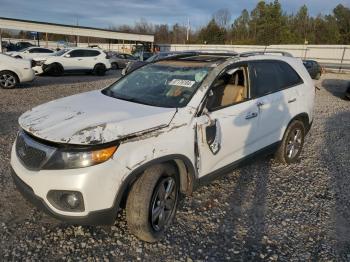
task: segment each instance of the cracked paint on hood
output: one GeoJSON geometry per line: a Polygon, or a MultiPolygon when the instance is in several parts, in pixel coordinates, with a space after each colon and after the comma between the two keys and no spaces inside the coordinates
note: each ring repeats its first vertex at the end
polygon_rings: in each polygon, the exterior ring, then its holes
{"type": "Polygon", "coordinates": [[[26,131],[37,137],[54,142],[82,145],[106,143],[123,138],[136,133],[168,126],[176,112],[175,108],[165,108],[149,106],[126,101],[110,97],[103,94],[99,90],[84,93],[52,101],[36,107],[24,113],[19,119],[20,126],[26,131]]]}

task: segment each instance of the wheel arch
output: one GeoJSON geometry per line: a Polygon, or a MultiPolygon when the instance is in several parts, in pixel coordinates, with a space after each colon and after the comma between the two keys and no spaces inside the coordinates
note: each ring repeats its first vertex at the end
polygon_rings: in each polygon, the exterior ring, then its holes
{"type": "Polygon", "coordinates": [[[197,176],[194,166],[189,158],[183,155],[173,154],[175,155],[169,155],[154,159],[140,166],[130,173],[127,177],[123,182],[118,191],[113,205],[117,208],[124,205],[127,198],[129,192],[133,184],[142,174],[145,170],[151,166],[158,164],[170,164],[174,166],[177,170],[179,175],[180,181],[180,192],[186,195],[190,195],[192,194],[197,176]]]}
{"type": "Polygon", "coordinates": [[[106,65],[103,63],[99,62],[95,64],[93,69],[94,69],[98,66],[104,66],[106,69],[106,65]]]}
{"type": "Polygon", "coordinates": [[[308,113],[304,112],[302,113],[301,113],[293,117],[289,122],[286,128],[287,129],[290,124],[295,120],[297,120],[301,121],[304,125],[306,133],[307,134],[311,127],[310,119],[308,113]]]}

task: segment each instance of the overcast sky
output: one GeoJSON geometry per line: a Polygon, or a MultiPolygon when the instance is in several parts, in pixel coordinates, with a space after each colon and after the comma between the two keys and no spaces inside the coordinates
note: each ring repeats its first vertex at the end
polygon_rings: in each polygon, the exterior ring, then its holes
{"type": "MultiPolygon", "coordinates": [[[[258,1],[250,0],[147,0],[70,0],[0,0],[0,16],[5,17],[48,22],[67,24],[75,24],[79,21],[79,25],[104,28],[117,25],[126,24],[133,25],[135,21],[138,21],[143,18],[152,23],[160,23],[173,24],[177,22],[181,24],[186,24],[189,16],[192,27],[197,27],[207,22],[211,17],[213,12],[219,9],[226,8],[232,13],[232,18],[236,18],[245,7],[249,11],[255,7],[258,1]]],[[[309,12],[313,15],[330,13],[335,6],[340,3],[350,8],[350,0],[281,0],[283,9],[288,13],[295,13],[304,2],[309,7],[309,12]]]]}

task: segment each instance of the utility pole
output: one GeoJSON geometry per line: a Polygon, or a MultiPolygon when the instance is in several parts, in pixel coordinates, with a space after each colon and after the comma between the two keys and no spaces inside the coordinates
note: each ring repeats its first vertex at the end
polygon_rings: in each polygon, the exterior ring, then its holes
{"type": "Polygon", "coordinates": [[[187,26],[186,35],[187,44],[189,42],[189,38],[190,28],[190,20],[188,16],[187,26]]]}

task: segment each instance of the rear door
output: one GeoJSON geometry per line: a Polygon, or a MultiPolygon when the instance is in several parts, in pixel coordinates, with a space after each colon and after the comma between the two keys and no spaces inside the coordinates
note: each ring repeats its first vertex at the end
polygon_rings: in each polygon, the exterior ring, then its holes
{"type": "Polygon", "coordinates": [[[88,70],[92,70],[97,63],[99,63],[98,58],[99,55],[101,55],[101,52],[97,50],[84,50],[84,69],[88,70]]]}
{"type": "Polygon", "coordinates": [[[251,83],[251,91],[252,97],[256,99],[259,112],[259,131],[257,134],[257,138],[258,148],[262,148],[279,141],[282,134],[290,120],[297,110],[298,90],[303,83],[302,79],[300,77],[288,63],[278,60],[258,61],[250,62],[249,68],[251,83]]]}

